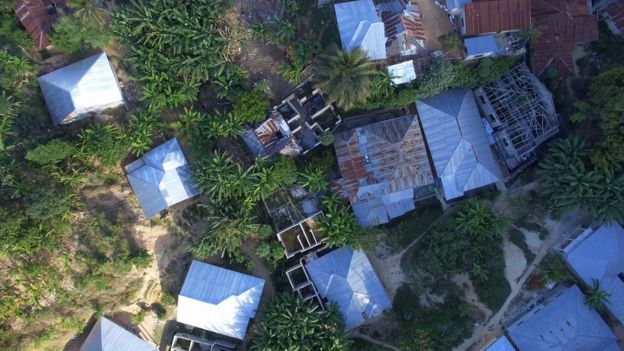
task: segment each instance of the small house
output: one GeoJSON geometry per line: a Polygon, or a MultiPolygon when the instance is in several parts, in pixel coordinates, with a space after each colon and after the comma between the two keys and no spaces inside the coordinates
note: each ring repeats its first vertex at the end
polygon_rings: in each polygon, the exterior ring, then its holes
{"type": "Polygon", "coordinates": [[[111,321],[104,317],[100,317],[91,330],[81,347],[79,351],[116,351],[120,350],[129,351],[156,351],[157,347],[150,344],[111,321]]]}
{"type": "Polygon", "coordinates": [[[107,109],[116,107],[124,104],[122,94],[114,71],[105,53],[102,52],[39,77],[38,80],[51,118],[54,125],[67,124],[89,115],[95,115],[107,109]]]}
{"type": "Polygon", "coordinates": [[[507,335],[518,351],[548,351],[555,350],[578,351],[619,351],[616,337],[598,313],[585,303],[585,297],[576,285],[568,288],[563,288],[557,291],[545,301],[531,310],[507,328],[507,335]]]}
{"type": "Polygon", "coordinates": [[[615,222],[611,224],[606,224],[595,230],[588,228],[578,237],[564,248],[564,254],[567,264],[575,275],[588,287],[592,287],[594,281],[598,282],[601,290],[607,292],[609,296],[605,304],[606,310],[621,323],[624,324],[624,230],[620,224],[615,222]]]}
{"type": "Polygon", "coordinates": [[[348,247],[344,247],[333,251],[317,258],[313,258],[304,266],[323,302],[336,303],[344,318],[346,330],[351,330],[380,315],[385,311],[391,308],[391,303],[385,290],[366,255],[363,251],[356,251],[348,247]]]}
{"type": "Polygon", "coordinates": [[[382,60],[386,59],[386,39],[384,22],[382,21],[372,0],[356,0],[336,4],[334,5],[338,28],[342,44],[343,50],[350,51],[356,48],[360,48],[367,53],[368,57],[372,60],[382,60]]]}
{"type": "Polygon", "coordinates": [[[125,167],[128,180],[135,194],[146,217],[151,218],[173,205],[195,196],[199,193],[192,183],[191,172],[178,141],[174,138],[147,152],[143,156],[125,167]]]}
{"type": "Polygon", "coordinates": [[[449,11],[458,21],[458,26],[463,36],[475,36],[516,31],[529,28],[531,21],[531,0],[449,0],[447,4],[449,11]]]}
{"type": "Polygon", "coordinates": [[[502,182],[503,175],[491,148],[488,137],[472,91],[459,89],[454,89],[416,102],[418,112],[429,150],[437,176],[440,181],[444,198],[448,201],[462,197],[465,193],[502,182]]]}
{"type": "Polygon", "coordinates": [[[254,318],[260,302],[265,282],[263,279],[194,260],[190,267],[178,297],[177,314],[177,321],[184,324],[241,340],[245,337],[250,320],[254,318]]]}

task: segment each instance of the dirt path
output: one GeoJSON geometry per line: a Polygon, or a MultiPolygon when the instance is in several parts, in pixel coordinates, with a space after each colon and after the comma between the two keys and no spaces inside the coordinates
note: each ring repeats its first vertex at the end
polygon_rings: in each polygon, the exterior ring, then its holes
{"type": "Polygon", "coordinates": [[[579,213],[568,213],[557,221],[547,219],[546,224],[550,234],[543,242],[541,248],[534,259],[522,275],[518,281],[510,281],[511,287],[511,292],[500,310],[490,319],[488,323],[480,327],[473,333],[472,337],[466,340],[460,345],[453,350],[458,351],[471,349],[480,350],[486,346],[486,343],[502,335],[501,325],[507,316],[507,312],[514,298],[521,292],[523,285],[559,238],[565,233],[571,230],[579,224],[581,219],[579,213]]]}
{"type": "Polygon", "coordinates": [[[507,233],[503,237],[503,247],[505,262],[505,276],[508,281],[512,284],[512,282],[516,282],[519,280],[526,268],[528,263],[524,253],[521,249],[510,241],[507,233]]]}
{"type": "Polygon", "coordinates": [[[455,275],[450,279],[465,291],[465,301],[474,306],[480,310],[484,315],[484,320],[488,320],[493,313],[487,306],[480,301],[477,294],[473,284],[469,277],[468,273],[464,273],[455,275]]]}
{"type": "Polygon", "coordinates": [[[254,266],[252,271],[252,275],[265,279],[265,285],[264,292],[263,301],[270,301],[275,296],[276,292],[271,276],[272,270],[268,268],[265,264],[264,260],[256,254],[253,243],[248,241],[241,247],[241,251],[253,262],[254,266]]]}

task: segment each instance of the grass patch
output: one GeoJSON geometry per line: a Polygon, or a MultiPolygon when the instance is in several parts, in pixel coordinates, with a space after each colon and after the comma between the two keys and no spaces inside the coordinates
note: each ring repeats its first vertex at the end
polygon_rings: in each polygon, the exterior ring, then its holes
{"type": "Polygon", "coordinates": [[[401,247],[405,247],[412,243],[416,238],[422,234],[443,214],[443,211],[440,204],[421,206],[409,214],[403,217],[398,221],[388,226],[389,232],[389,237],[392,244],[395,244],[401,247]]]}
{"type": "Polygon", "coordinates": [[[510,241],[522,250],[527,261],[527,262],[531,262],[535,258],[535,254],[529,248],[524,235],[521,231],[513,227],[509,229],[510,241]]]}
{"type": "Polygon", "coordinates": [[[504,257],[497,265],[488,269],[489,273],[489,278],[487,280],[482,280],[471,277],[477,294],[480,301],[486,305],[494,313],[500,309],[511,292],[511,287],[504,273],[504,257]]]}

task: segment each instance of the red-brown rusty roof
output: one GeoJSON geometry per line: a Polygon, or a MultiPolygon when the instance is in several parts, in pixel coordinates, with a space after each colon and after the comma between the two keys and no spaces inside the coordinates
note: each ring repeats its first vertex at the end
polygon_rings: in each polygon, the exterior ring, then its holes
{"type": "Polygon", "coordinates": [[[624,0],[616,0],[607,7],[606,12],[611,20],[612,20],[615,26],[622,32],[624,32],[624,0]]]}
{"type": "Polygon", "coordinates": [[[535,74],[540,75],[549,67],[555,68],[562,75],[574,74],[574,64],[572,56],[572,50],[576,44],[598,40],[598,27],[596,17],[588,11],[586,0],[533,0],[532,7],[532,14],[534,25],[542,33],[534,42],[532,46],[532,67],[535,74]]]}
{"type": "Polygon", "coordinates": [[[53,23],[58,19],[58,14],[50,8],[55,7],[59,8],[65,6],[67,0],[17,0],[14,8],[16,15],[31,37],[36,48],[40,50],[47,48],[50,44],[47,34],[51,31],[53,23]]]}
{"type": "Polygon", "coordinates": [[[405,116],[367,125],[337,134],[334,144],[338,163],[343,177],[341,182],[345,194],[352,200],[356,197],[360,186],[365,186],[371,184],[385,184],[384,193],[388,194],[405,190],[417,188],[434,183],[434,181],[425,146],[423,135],[417,119],[413,116],[405,116]]]}
{"type": "Polygon", "coordinates": [[[466,35],[477,35],[530,28],[531,18],[531,0],[476,0],[465,6],[465,19],[466,35]]]}

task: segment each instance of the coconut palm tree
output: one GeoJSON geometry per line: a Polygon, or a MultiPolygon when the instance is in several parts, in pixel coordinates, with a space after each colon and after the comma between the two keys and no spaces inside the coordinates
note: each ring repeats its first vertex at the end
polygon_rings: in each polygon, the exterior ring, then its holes
{"type": "Polygon", "coordinates": [[[83,24],[87,24],[96,23],[102,25],[106,23],[107,13],[106,9],[101,7],[97,6],[98,0],[70,0],[70,7],[76,10],[75,15],[79,20],[83,24]]]}
{"type": "Polygon", "coordinates": [[[587,292],[587,296],[585,302],[589,306],[598,311],[604,309],[606,303],[610,303],[609,298],[611,295],[610,293],[601,289],[599,281],[595,279],[592,279],[592,285],[587,292]]]}
{"type": "Polygon", "coordinates": [[[471,199],[466,203],[462,207],[458,212],[457,219],[458,226],[470,234],[475,236],[481,240],[487,240],[492,238],[503,230],[507,226],[508,222],[505,218],[499,217],[490,209],[488,205],[482,202],[471,199]]]}
{"type": "Polygon", "coordinates": [[[323,91],[334,102],[340,107],[346,110],[352,109],[359,103],[365,102],[371,95],[373,77],[378,73],[373,64],[368,58],[366,52],[358,48],[347,52],[334,48],[331,53],[318,56],[312,65],[315,78],[315,86],[323,91]]]}

